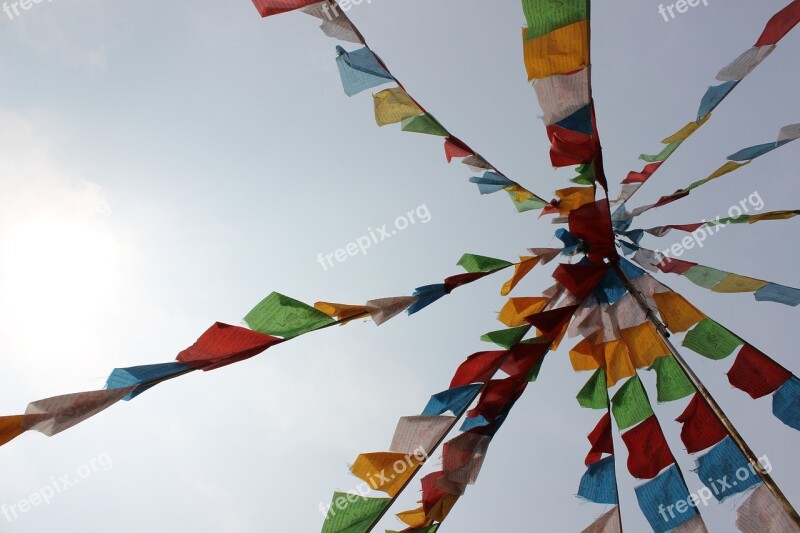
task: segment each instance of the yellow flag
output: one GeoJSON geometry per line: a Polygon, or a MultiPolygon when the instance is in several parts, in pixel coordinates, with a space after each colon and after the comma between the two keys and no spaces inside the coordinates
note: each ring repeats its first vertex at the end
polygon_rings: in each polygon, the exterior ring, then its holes
{"type": "Polygon", "coordinates": [[[630,359],[635,368],[643,368],[651,366],[656,359],[671,353],[668,347],[659,334],[654,325],[649,322],[646,322],[637,326],[620,330],[620,334],[626,346],[630,356],[630,359]]]}
{"type": "Polygon", "coordinates": [[[671,144],[675,142],[681,142],[685,140],[701,127],[711,116],[711,112],[702,118],[700,123],[694,122],[694,121],[687,124],[677,132],[661,141],[662,144],[671,144]]]}
{"type": "Polygon", "coordinates": [[[768,282],[732,273],[729,273],[727,277],[712,287],[712,292],[725,293],[754,292],[768,284],[768,282]]]}
{"type": "Polygon", "coordinates": [[[413,456],[400,453],[384,452],[360,454],[351,467],[351,473],[366,482],[372,489],[385,492],[391,497],[395,497],[404,485],[413,475],[420,465],[420,461],[413,456]]]}
{"type": "Polygon", "coordinates": [[[520,298],[510,298],[503,307],[499,313],[498,320],[509,327],[515,327],[528,324],[524,317],[532,315],[541,311],[547,304],[550,300],[543,297],[524,297],[520,298]]]}
{"type": "Polygon", "coordinates": [[[558,206],[559,214],[563,216],[568,215],[571,211],[595,200],[595,187],[572,187],[555,191],[560,200],[558,206]]]}
{"type": "Polygon", "coordinates": [[[706,317],[706,315],[700,311],[679,294],[672,292],[665,292],[653,294],[659,313],[669,330],[673,333],[677,333],[687,331],[706,317]]]}
{"type": "Polygon", "coordinates": [[[515,265],[515,271],[513,277],[502,286],[501,295],[504,296],[508,295],[519,282],[523,278],[538,264],[541,259],[540,257],[530,256],[520,256],[520,263],[515,265]]]}
{"type": "Polygon", "coordinates": [[[428,524],[428,520],[423,507],[419,507],[419,508],[398,513],[396,515],[399,519],[411,528],[420,528],[428,524]]]}
{"type": "Polygon", "coordinates": [[[408,94],[402,88],[398,87],[384,90],[378,93],[373,95],[376,122],[380,127],[389,124],[398,123],[407,118],[411,118],[424,113],[408,94]]]}
{"type": "Polygon", "coordinates": [[[580,70],[587,66],[589,61],[588,32],[588,20],[583,20],[555,30],[542,36],[530,40],[526,40],[527,27],[522,29],[524,58],[529,80],[539,79],[558,74],[565,74],[580,70]]]}

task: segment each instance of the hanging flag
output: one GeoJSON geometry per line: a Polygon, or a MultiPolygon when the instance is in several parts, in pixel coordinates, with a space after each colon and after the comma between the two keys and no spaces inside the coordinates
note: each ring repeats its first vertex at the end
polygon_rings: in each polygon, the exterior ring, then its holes
{"type": "Polygon", "coordinates": [[[619,507],[615,505],[580,533],[622,533],[620,518],[619,507]]]}
{"type": "Polygon", "coordinates": [[[40,400],[29,403],[23,421],[27,429],[40,432],[48,436],[52,436],[65,430],[91,417],[116,403],[135,389],[135,387],[124,387],[116,389],[110,389],[78,393],[58,396],[40,400]]]}
{"type": "Polygon", "coordinates": [[[739,507],[736,512],[736,527],[743,533],[763,533],[767,532],[800,533],[800,529],[792,518],[788,515],[772,493],[762,482],[753,491],[739,507]]]}
{"type": "Polygon", "coordinates": [[[733,365],[726,375],[731,385],[747,393],[755,399],[771,394],[792,377],[792,374],[767,356],[750,345],[745,343],[739,352],[733,365]]]}
{"type": "Polygon", "coordinates": [[[676,462],[670,450],[656,416],[652,415],[644,421],[630,429],[622,434],[622,439],[629,451],[627,463],[629,473],[639,479],[651,479],[656,477],[664,468],[676,462]]]}
{"type": "Polygon", "coordinates": [[[266,17],[290,11],[296,10],[309,5],[317,3],[320,0],[252,0],[259,13],[262,17],[266,17]]]}
{"type": "Polygon", "coordinates": [[[683,424],[681,432],[681,439],[689,453],[695,453],[715,445],[728,435],[725,428],[706,402],[699,394],[695,394],[684,411],[676,420],[683,424]]]}
{"type": "Polygon", "coordinates": [[[682,343],[682,345],[692,350],[701,355],[714,360],[719,360],[730,356],[737,347],[743,344],[743,341],[734,335],[725,328],[710,318],[706,318],[701,321],[691,330],[686,335],[682,343]]]}
{"type": "Polygon", "coordinates": [[[121,399],[128,401],[164,380],[169,379],[193,370],[191,366],[181,363],[172,363],[158,364],[124,368],[117,368],[113,370],[106,382],[106,389],[114,389],[134,386],[134,389],[121,399]]]}
{"type": "Polygon", "coordinates": [[[799,431],[800,431],[800,380],[793,376],[781,386],[773,396],[773,414],[785,424],[799,431]]]}
{"type": "Polygon", "coordinates": [[[353,533],[367,530],[371,524],[392,503],[390,498],[367,498],[354,494],[335,492],[328,512],[322,527],[322,533],[353,533]]]}
{"type": "Polygon", "coordinates": [[[345,94],[350,97],[367,89],[379,86],[394,80],[391,74],[382,66],[369,48],[365,47],[348,53],[342,46],[336,46],[337,55],[336,62],[339,71],[345,94]]]}
{"type": "Polygon", "coordinates": [[[407,132],[412,132],[438,136],[447,137],[449,133],[434,117],[428,114],[424,114],[404,119],[401,122],[401,130],[407,132]]]}
{"type": "Polygon", "coordinates": [[[25,423],[25,415],[17,415],[13,416],[8,416],[0,417],[0,446],[4,445],[23,433],[27,431],[27,426],[32,425],[29,423],[25,423]]]}
{"type": "Polygon", "coordinates": [[[615,471],[614,456],[612,455],[591,464],[590,464],[581,479],[578,491],[578,496],[590,502],[601,504],[618,504],[616,478],[615,471]]]}
{"type": "Polygon", "coordinates": [[[499,330],[487,333],[480,337],[481,341],[492,342],[506,349],[520,342],[522,339],[530,330],[532,326],[528,325],[524,325],[518,327],[499,330]]]}
{"type": "Polygon", "coordinates": [[[245,316],[245,321],[252,330],[262,333],[289,339],[334,323],[332,318],[308,305],[278,293],[274,291],[245,316]]]}
{"type": "Polygon", "coordinates": [[[755,46],[774,45],[789,33],[800,20],[800,0],[795,0],[771,18],[755,45],[755,46]]]}
{"type": "Polygon", "coordinates": [[[504,260],[472,254],[464,254],[457,263],[457,265],[462,266],[468,273],[486,272],[490,272],[511,266],[513,264],[504,260]]]}
{"type": "Polygon", "coordinates": [[[626,429],[645,420],[654,414],[648,400],[639,376],[635,375],[624,384],[616,393],[611,400],[613,415],[620,430],[626,429]]]}
{"type": "Polygon", "coordinates": [[[690,495],[676,465],[672,465],[654,479],[635,488],[637,499],[641,509],[655,533],[665,533],[672,530],[681,524],[691,519],[698,514],[696,507],[688,504],[690,495]]]}
{"type": "Polygon", "coordinates": [[[418,454],[422,451],[426,456],[433,451],[439,442],[446,434],[455,422],[455,417],[447,416],[411,416],[400,418],[389,451],[409,455],[418,454]]]}
{"type": "Polygon", "coordinates": [[[444,444],[442,457],[443,469],[446,478],[457,483],[471,484],[475,483],[483,463],[491,437],[468,432],[459,435],[444,444]]]}
{"type": "Polygon", "coordinates": [[[511,279],[506,282],[501,289],[501,295],[504,296],[508,295],[516,286],[540,261],[540,257],[530,256],[520,256],[520,262],[516,264],[514,274],[511,279]]]}
{"type": "Polygon", "coordinates": [[[412,297],[394,297],[371,300],[366,303],[365,307],[366,311],[370,313],[370,316],[377,325],[381,325],[390,319],[404,311],[413,304],[418,301],[418,297],[410,296],[412,297]]]}
{"type": "Polygon", "coordinates": [[[358,32],[346,16],[342,16],[337,3],[332,0],[325,0],[302,8],[303,12],[323,21],[320,28],[326,36],[339,40],[359,44],[363,44],[358,32]]]}
{"type": "Polygon", "coordinates": [[[179,353],[177,357],[178,361],[194,368],[200,368],[206,371],[218,368],[253,357],[261,353],[273,345],[283,342],[282,339],[248,329],[217,322],[206,331],[193,345],[179,353]]]}
{"type": "Polygon", "coordinates": [[[656,359],[650,369],[656,371],[657,377],[657,399],[658,403],[674,401],[691,395],[695,393],[696,389],[678,363],[674,356],[672,354],[656,359]]]}
{"type": "Polygon", "coordinates": [[[474,385],[468,385],[447,390],[432,396],[422,413],[425,416],[434,416],[443,414],[447,411],[451,411],[456,416],[460,415],[473,401],[482,387],[479,383],[474,385]]]}
{"type": "Polygon", "coordinates": [[[576,398],[579,404],[584,408],[597,409],[608,409],[608,396],[606,384],[605,374],[602,369],[598,369],[587,382],[578,394],[576,398]]]}
{"type": "Polygon", "coordinates": [[[714,498],[721,502],[732,496],[743,492],[761,481],[756,469],[750,465],[745,457],[733,441],[730,436],[726,436],[723,440],[697,459],[697,474],[703,484],[712,491],[714,498]]]}
{"type": "Polygon", "coordinates": [[[368,313],[365,306],[325,302],[315,302],[314,308],[337,320],[342,325],[354,319],[361,318],[368,313]]]}
{"type": "Polygon", "coordinates": [[[417,105],[404,89],[398,87],[384,90],[378,93],[373,95],[375,115],[376,122],[380,126],[401,122],[405,119],[415,117],[424,113],[422,109],[417,105]]]}
{"type": "Polygon", "coordinates": [[[527,35],[528,29],[523,27],[523,53],[529,81],[539,79],[554,75],[565,74],[581,70],[588,66],[589,58],[588,21],[584,20],[554,30],[545,35],[528,40],[527,35]]]}
{"type": "Polygon", "coordinates": [[[483,352],[478,352],[469,356],[466,361],[459,366],[450,384],[451,389],[474,383],[484,383],[490,379],[496,373],[500,366],[502,361],[507,358],[508,351],[485,351],[483,352]]]}
{"type": "Polygon", "coordinates": [[[597,425],[587,437],[592,447],[585,460],[586,467],[602,458],[603,454],[614,454],[611,426],[611,419],[610,414],[606,412],[597,425]]]}
{"type": "Polygon", "coordinates": [[[679,294],[674,292],[655,293],[653,296],[662,320],[670,331],[673,333],[685,332],[707,317],[679,294]]]}
{"type": "Polygon", "coordinates": [[[421,461],[414,455],[409,455],[401,453],[385,452],[360,454],[350,469],[352,474],[366,482],[372,489],[384,492],[392,497],[396,496],[421,465],[421,461]]]}

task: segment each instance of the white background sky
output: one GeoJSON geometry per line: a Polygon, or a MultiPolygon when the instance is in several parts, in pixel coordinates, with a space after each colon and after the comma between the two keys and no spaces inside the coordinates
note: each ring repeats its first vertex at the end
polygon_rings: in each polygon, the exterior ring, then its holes
{"type": "MultiPolygon", "coordinates": [[[[348,99],[342,92],[334,62],[336,42],[322,35],[314,18],[296,12],[261,21],[251,3],[59,0],[38,4],[12,21],[0,12],[0,339],[2,358],[0,413],[19,414],[31,400],[101,387],[112,368],[170,361],[216,320],[235,324],[273,289],[310,303],[320,300],[362,303],[368,299],[402,294],[460,271],[454,264],[464,251],[511,259],[529,247],[552,245],[554,227],[534,214],[517,214],[504,194],[480,198],[465,166],[445,163],[440,139],[375,126],[369,92],[348,99]],[[326,272],[315,260],[424,203],[433,218],[326,272]]],[[[445,389],[456,367],[469,354],[490,347],[477,337],[502,326],[494,319],[503,303],[496,276],[463,288],[415,316],[398,318],[377,329],[370,321],[310,334],[239,365],[173,380],[51,439],[29,432],[0,449],[0,504],[11,505],[105,453],[113,465],[9,523],[0,516],[0,532],[82,531],[312,532],[322,525],[318,504],[359,484],[346,469],[360,452],[387,450],[398,417],[420,413],[430,395],[445,389]]],[[[451,130],[523,185],[549,198],[572,174],[551,170],[536,98],[526,81],[519,30],[524,20],[519,2],[373,1],[348,13],[407,88],[451,130]]],[[[623,0],[593,5],[594,90],[609,179],[615,185],[667,136],[694,117],[701,96],[719,69],[754,43],[766,22],[787,0],[712,0],[666,23],[655,0],[623,0]]],[[[604,509],[575,499],[590,433],[601,413],[581,409],[573,398],[589,376],[572,372],[566,353],[574,340],[548,356],[539,382],[530,386],[494,440],[477,485],[469,489],[442,529],[448,531],[580,531],[604,509]]],[[[780,126],[799,121],[797,53],[800,37],[796,31],[740,86],[632,203],[640,205],[707,175],[739,148],[774,140],[780,126]]],[[[642,217],[643,227],[725,215],[729,206],[757,190],[770,210],[798,208],[800,152],[794,143],[694,192],[690,198],[642,217]]],[[[683,258],[798,287],[796,235],[799,221],[729,228],[683,258]]],[[[730,388],[723,373],[733,361],[708,362],[689,352],[688,357],[758,454],[768,454],[775,478],[795,504],[800,504],[796,457],[798,434],[771,416],[769,398],[756,401],[730,388]]],[[[707,312],[796,373],[796,310],[743,295],[715,295],[673,276],[664,279],[707,312]]],[[[678,437],[684,400],[656,409],[693,491],[701,486],[678,437]]],[[[645,530],[625,465],[626,449],[615,434],[625,530],[645,530]]],[[[711,529],[732,531],[734,499],[701,510],[711,529]]],[[[536,269],[515,292],[534,295],[551,284],[549,268],[536,269]]],[[[394,512],[414,507],[419,485],[415,481],[394,512]]],[[[648,242],[666,248],[678,235],[648,242]]],[[[644,372],[643,381],[654,392],[655,376],[644,372]]],[[[384,526],[402,528],[391,515],[384,526]]]]}

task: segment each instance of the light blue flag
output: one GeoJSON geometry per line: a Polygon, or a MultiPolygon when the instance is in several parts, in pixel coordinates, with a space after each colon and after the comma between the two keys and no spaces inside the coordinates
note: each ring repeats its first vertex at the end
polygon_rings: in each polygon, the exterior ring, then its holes
{"type": "Polygon", "coordinates": [[[796,306],[800,305],[800,289],[780,285],[774,283],[770,283],[755,292],[755,299],[759,301],[769,301],[797,307],[796,306]]]}
{"type": "Polygon", "coordinates": [[[422,413],[422,416],[437,416],[442,414],[449,410],[457,416],[470,405],[477,395],[483,385],[479,384],[471,384],[446,390],[432,396],[422,413]]]}
{"type": "Polygon", "coordinates": [[[589,465],[588,469],[581,478],[578,492],[578,496],[594,503],[603,504],[618,504],[614,456],[612,455],[589,465]]]}
{"type": "Polygon", "coordinates": [[[719,104],[733,89],[740,81],[729,81],[720,85],[709,87],[702,99],[697,118],[698,123],[706,116],[714,110],[719,104]]]}
{"type": "Polygon", "coordinates": [[[770,152],[778,147],[779,145],[773,142],[774,143],[767,143],[746,148],[728,156],[727,159],[731,161],[740,162],[749,161],[770,152]]]}
{"type": "Polygon", "coordinates": [[[793,376],[775,392],[773,399],[773,414],[785,424],[799,431],[800,431],[800,381],[797,377],[793,376]]]}
{"type": "Polygon", "coordinates": [[[347,96],[352,96],[366,90],[386,83],[394,79],[390,73],[380,65],[372,52],[367,47],[351,52],[346,51],[340,46],[336,46],[338,56],[336,60],[344,90],[347,96]]]}
{"type": "Polygon", "coordinates": [[[407,310],[407,314],[411,315],[423,309],[448,294],[447,288],[445,284],[434,284],[430,285],[424,286],[415,289],[413,296],[418,297],[418,300],[411,305],[407,310]]]}
{"type": "Polygon", "coordinates": [[[479,177],[471,177],[469,181],[478,185],[479,190],[481,195],[494,193],[516,184],[515,182],[495,172],[488,171],[479,177]]]}
{"type": "Polygon", "coordinates": [[[697,501],[689,498],[688,490],[678,471],[678,467],[673,464],[653,479],[635,488],[637,499],[641,509],[655,533],[664,533],[673,529],[698,514],[696,507],[690,504],[697,501]]]}
{"type": "Polygon", "coordinates": [[[477,417],[473,418],[466,418],[462,424],[460,431],[465,432],[475,428],[487,426],[489,425],[489,421],[485,419],[482,415],[478,415],[477,417]]]}
{"type": "Polygon", "coordinates": [[[128,401],[155,385],[160,381],[174,376],[182,372],[193,369],[189,366],[183,363],[171,362],[169,363],[148,365],[125,368],[118,368],[113,370],[106,383],[106,388],[111,389],[122,388],[132,386],[138,387],[121,399],[128,401]]]}
{"type": "Polygon", "coordinates": [[[757,483],[761,482],[761,478],[749,467],[749,463],[730,437],[728,435],[708,452],[697,459],[697,473],[701,481],[711,492],[720,503],[731,496],[745,491],[757,483]]]}

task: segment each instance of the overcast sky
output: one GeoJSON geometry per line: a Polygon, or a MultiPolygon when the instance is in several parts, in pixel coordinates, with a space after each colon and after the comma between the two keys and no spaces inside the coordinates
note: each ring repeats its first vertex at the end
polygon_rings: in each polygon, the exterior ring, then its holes
{"type": "MultiPolygon", "coordinates": [[[[535,213],[517,214],[504,194],[480,198],[465,166],[445,162],[440,139],[375,126],[369,92],[346,98],[334,64],[336,43],[317,30],[318,21],[299,12],[262,20],[249,0],[111,3],[98,0],[55,0],[36,4],[13,19],[0,12],[0,278],[1,414],[20,414],[31,400],[101,387],[112,368],[171,361],[216,320],[236,324],[273,289],[309,303],[320,300],[358,304],[373,298],[402,295],[461,271],[455,263],[464,251],[513,260],[528,247],[554,245],[554,227],[535,213]],[[325,271],[316,259],[420,206],[430,212],[430,222],[411,226],[369,251],[325,271]]],[[[359,453],[388,449],[398,417],[419,414],[430,395],[446,388],[458,363],[487,346],[478,336],[498,328],[502,274],[465,287],[412,317],[401,316],[378,328],[366,320],[309,334],[241,364],[175,379],[51,439],[30,431],[0,449],[0,504],[14,505],[65,476],[79,482],[9,522],[0,515],[0,532],[82,531],[311,532],[321,528],[320,503],[360,483],[346,469],[359,453]]],[[[372,1],[353,8],[349,14],[407,89],[448,128],[521,184],[549,199],[573,174],[552,170],[535,95],[526,81],[519,29],[524,22],[520,2],[372,1]]],[[[658,152],[661,140],[695,117],[700,98],[718,70],[754,43],[770,16],[788,0],[710,0],[666,23],[655,0],[624,0],[593,5],[594,95],[612,195],[628,170],[642,168],[637,154],[658,152]]],[[[572,372],[567,355],[573,339],[548,356],[538,382],[529,387],[493,441],[481,475],[452,512],[442,531],[580,531],[605,509],[574,498],[589,446],[586,437],[602,413],[581,409],[573,398],[589,376],[572,372]]],[[[738,149],[774,140],[781,125],[800,122],[798,53],[800,34],[796,31],[738,88],[631,203],[636,207],[707,175],[738,149]]],[[[757,191],[767,210],[800,208],[800,145],[794,143],[692,193],[688,199],[642,216],[641,227],[712,218],[757,191]]],[[[766,454],[787,497],[800,506],[796,456],[799,435],[771,416],[771,403],[730,388],[724,375],[733,359],[717,362],[686,355],[758,455],[766,454]]],[[[800,222],[793,220],[726,229],[683,258],[731,271],[799,287],[795,241],[800,222]]],[[[797,310],[744,295],[714,295],[677,276],[661,278],[706,312],[797,373],[797,310]]],[[[678,437],[684,400],[655,409],[693,492],[702,486],[678,437]]],[[[646,529],[625,464],[626,448],[615,433],[622,512],[627,532],[646,529]]],[[[711,530],[732,531],[734,499],[701,510],[711,530]]],[[[552,284],[550,266],[536,269],[514,292],[533,295],[552,284]]],[[[393,512],[413,508],[420,484],[414,481],[393,512]]],[[[673,234],[647,243],[664,249],[680,237],[673,234]]],[[[656,376],[643,371],[645,385],[653,392],[656,376]]],[[[390,515],[382,525],[399,530],[403,525],[390,515]]]]}

